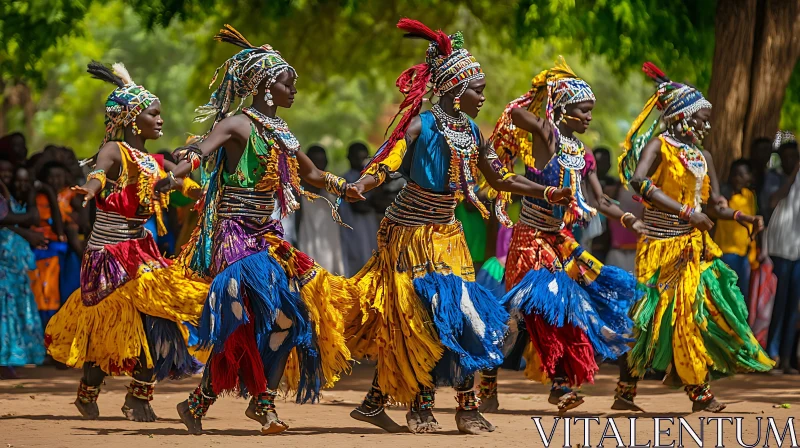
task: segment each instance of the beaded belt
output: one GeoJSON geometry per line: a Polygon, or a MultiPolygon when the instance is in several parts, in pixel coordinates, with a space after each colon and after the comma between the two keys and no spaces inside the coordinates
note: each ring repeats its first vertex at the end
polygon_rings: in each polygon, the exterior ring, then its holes
{"type": "Polygon", "coordinates": [[[678,216],[658,210],[650,209],[646,209],[644,213],[643,220],[645,227],[645,233],[649,238],[656,239],[663,239],[677,237],[686,235],[692,232],[693,228],[688,222],[681,220],[678,216]]]}
{"type": "Polygon", "coordinates": [[[263,192],[250,189],[225,186],[222,193],[222,197],[218,209],[218,216],[224,218],[237,218],[244,217],[267,218],[271,217],[275,208],[275,191],[269,191],[263,192]]]}
{"type": "Polygon", "coordinates": [[[102,249],[104,246],[144,237],[147,233],[143,226],[148,218],[128,218],[116,213],[97,209],[95,222],[88,243],[89,249],[102,249]]]}
{"type": "Polygon", "coordinates": [[[532,202],[527,198],[523,198],[521,211],[519,221],[526,225],[534,228],[540,231],[550,233],[557,233],[563,228],[563,220],[552,215],[552,211],[537,205],[532,202]]]}
{"type": "Polygon", "coordinates": [[[453,194],[443,194],[427,191],[416,185],[409,183],[402,189],[391,206],[387,208],[385,216],[396,223],[406,226],[420,226],[430,224],[453,224],[455,220],[454,211],[458,202],[453,194]]]}

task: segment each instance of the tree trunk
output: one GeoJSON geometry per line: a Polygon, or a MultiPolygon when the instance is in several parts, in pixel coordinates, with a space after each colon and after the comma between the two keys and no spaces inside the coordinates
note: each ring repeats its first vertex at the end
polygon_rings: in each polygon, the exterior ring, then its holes
{"type": "Polygon", "coordinates": [[[741,157],[744,126],[750,97],[750,82],[752,58],[755,39],[757,0],[720,0],[717,5],[715,23],[715,47],[708,98],[712,105],[712,129],[704,145],[710,151],[719,174],[727,173],[727,168],[734,159],[741,157]]]}
{"type": "Polygon", "coordinates": [[[763,0],[763,19],[759,34],[756,38],[750,82],[750,100],[744,128],[743,144],[745,149],[744,154],[749,157],[750,144],[755,139],[761,137],[773,138],[778,130],[782,106],[789,81],[800,54],[800,0],[763,0]]]}

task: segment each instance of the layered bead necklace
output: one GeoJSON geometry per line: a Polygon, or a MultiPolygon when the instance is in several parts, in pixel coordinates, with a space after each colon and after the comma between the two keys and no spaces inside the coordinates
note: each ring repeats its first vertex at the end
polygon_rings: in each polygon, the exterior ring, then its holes
{"type": "Polygon", "coordinates": [[[678,149],[678,158],[687,170],[692,173],[695,178],[695,209],[699,211],[702,203],[702,189],[704,180],[707,173],[707,163],[703,155],[701,150],[694,146],[682,142],[669,132],[667,132],[667,138],[672,146],[678,149]]]}
{"type": "MultiPolygon", "coordinates": [[[[243,108],[243,113],[260,123],[263,127],[264,131],[273,134],[282,142],[284,149],[294,154],[300,147],[299,141],[290,130],[286,122],[281,118],[277,116],[273,118],[266,115],[251,107],[243,108]]],[[[269,140],[266,135],[262,135],[267,140],[269,140]]]]}
{"type": "Polygon", "coordinates": [[[471,122],[465,113],[460,112],[457,118],[449,115],[437,104],[432,107],[431,111],[436,121],[438,130],[444,138],[451,152],[451,157],[449,171],[449,189],[458,196],[465,197],[479,209],[485,215],[489,213],[480,202],[474,192],[474,188],[476,184],[475,173],[477,173],[478,145],[472,127],[471,122]]]}

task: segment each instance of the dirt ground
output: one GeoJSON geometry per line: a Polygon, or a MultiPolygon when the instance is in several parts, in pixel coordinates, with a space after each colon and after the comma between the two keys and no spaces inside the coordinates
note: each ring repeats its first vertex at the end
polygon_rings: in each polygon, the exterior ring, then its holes
{"type": "MultiPolygon", "coordinates": [[[[350,447],[354,446],[443,447],[545,446],[531,417],[540,417],[544,435],[549,436],[556,414],[546,400],[547,388],[527,381],[517,372],[500,371],[500,412],[486,416],[498,427],[494,433],[476,436],[465,436],[457,432],[454,417],[455,400],[450,390],[441,390],[437,397],[436,413],[443,430],[435,435],[389,434],[348,417],[349,412],[363,397],[370,384],[372,366],[363,364],[356,367],[352,375],[341,380],[334,390],[325,391],[320,404],[300,406],[289,401],[277,403],[280,416],[291,426],[290,430],[278,436],[260,436],[259,425],[243,416],[247,403],[243,399],[223,398],[214,405],[204,423],[207,433],[201,436],[188,435],[176,415],[175,406],[195,387],[199,378],[163,383],[157,387],[153,406],[160,419],[154,423],[136,423],[125,420],[120,411],[128,379],[122,378],[108,379],[100,398],[101,419],[94,421],[83,420],[72,404],[79,379],[79,371],[59,371],[49,367],[18,369],[22,380],[0,381],[0,448],[31,447],[192,447],[254,447],[276,442],[289,447],[350,447]]],[[[738,446],[733,418],[742,416],[743,442],[753,445],[759,436],[762,447],[768,430],[766,417],[774,417],[780,434],[788,418],[800,416],[800,376],[740,375],[713,383],[717,396],[730,405],[723,414],[690,414],[691,405],[682,391],[666,388],[656,381],[640,382],[638,403],[649,412],[636,422],[636,443],[643,444],[654,440],[654,417],[683,417],[697,433],[704,426],[704,446],[714,446],[717,439],[716,421],[704,425],[700,419],[715,416],[732,418],[730,423],[724,421],[722,438],[726,446],[738,446]],[[772,407],[784,403],[791,405],[790,409],[772,407]],[[758,416],[764,419],[758,431],[758,416]]],[[[610,410],[617,373],[616,366],[604,366],[594,385],[583,386],[586,404],[570,412],[567,417],[599,417],[600,423],[590,422],[590,445],[597,446],[605,428],[608,435],[614,434],[607,427],[613,417],[624,445],[631,445],[629,414],[610,410]]],[[[680,422],[661,421],[661,430],[671,432],[662,436],[661,444],[677,441],[680,422]]],[[[584,436],[583,423],[571,421],[570,445],[582,444],[584,436]]],[[[553,434],[553,446],[565,445],[563,419],[553,434]]],[[[404,409],[392,408],[389,413],[398,423],[404,422],[404,409]]],[[[685,446],[698,446],[685,431],[683,437],[685,446]]],[[[618,442],[611,438],[604,441],[605,446],[615,446],[618,442]]],[[[800,422],[795,421],[795,432],[800,438],[800,422]]],[[[785,440],[782,446],[791,446],[791,440],[785,440]]],[[[772,437],[769,446],[777,446],[772,437]]]]}

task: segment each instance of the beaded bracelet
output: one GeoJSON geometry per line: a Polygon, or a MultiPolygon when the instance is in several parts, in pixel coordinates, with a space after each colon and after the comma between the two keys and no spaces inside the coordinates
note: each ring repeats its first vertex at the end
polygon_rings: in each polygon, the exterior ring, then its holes
{"type": "Polygon", "coordinates": [[[635,217],[636,216],[629,212],[625,212],[621,217],[620,220],[620,224],[625,228],[629,228],[625,223],[625,218],[630,217],[635,217]]]}
{"type": "Polygon", "coordinates": [[[648,178],[643,180],[639,189],[639,192],[644,199],[649,200],[655,191],[659,189],[657,186],[655,186],[651,179],[648,178]]]}
{"type": "Polygon", "coordinates": [[[695,211],[695,209],[687,204],[683,204],[681,208],[679,214],[679,218],[683,220],[684,221],[688,222],[695,211]]]}
{"type": "Polygon", "coordinates": [[[329,172],[324,172],[325,188],[328,192],[339,197],[344,196],[346,193],[347,183],[345,179],[341,177],[335,175],[329,172]]]}
{"type": "Polygon", "coordinates": [[[183,157],[183,159],[188,161],[190,163],[192,171],[193,171],[200,167],[201,162],[202,158],[200,149],[195,143],[186,147],[186,151],[183,157]]]}
{"type": "Polygon", "coordinates": [[[87,175],[86,180],[87,178],[87,183],[93,179],[97,179],[101,184],[101,189],[105,187],[107,179],[104,169],[97,169],[92,171],[87,175]]]}
{"type": "Polygon", "coordinates": [[[553,204],[556,202],[551,198],[557,189],[555,188],[557,187],[550,186],[546,186],[544,192],[544,198],[548,203],[553,204]]]}

